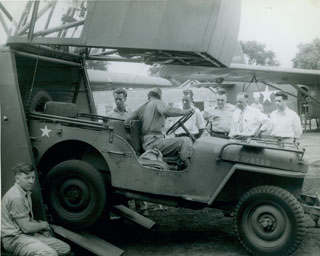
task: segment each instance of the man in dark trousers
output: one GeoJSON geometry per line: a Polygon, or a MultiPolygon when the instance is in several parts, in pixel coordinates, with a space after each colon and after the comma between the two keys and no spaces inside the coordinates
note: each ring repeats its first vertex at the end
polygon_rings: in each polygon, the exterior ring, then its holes
{"type": "Polygon", "coordinates": [[[156,88],[149,91],[148,96],[148,101],[140,107],[129,117],[125,120],[125,124],[129,124],[130,120],[141,120],[142,124],[142,137],[143,149],[146,150],[156,148],[162,152],[163,156],[170,156],[178,154],[180,158],[183,162],[185,168],[188,164],[192,154],[192,141],[187,137],[170,138],[166,138],[164,134],[165,123],[167,117],[173,117],[186,115],[193,110],[183,110],[176,108],[170,106],[161,100],[162,92],[160,88],[156,88]]]}
{"type": "Polygon", "coordinates": [[[47,256],[68,255],[70,252],[70,246],[62,241],[51,236],[49,232],[50,228],[48,222],[34,219],[32,209],[31,192],[35,179],[35,172],[32,165],[25,163],[19,163],[14,166],[13,169],[15,177],[15,183],[6,193],[2,198],[1,207],[1,233],[2,243],[5,250],[13,255],[26,256],[33,255],[42,256],[47,256]]]}

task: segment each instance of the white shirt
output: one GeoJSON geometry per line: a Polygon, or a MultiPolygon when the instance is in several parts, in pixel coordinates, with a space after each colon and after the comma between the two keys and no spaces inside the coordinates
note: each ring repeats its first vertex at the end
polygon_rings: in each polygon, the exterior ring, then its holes
{"type": "Polygon", "coordinates": [[[302,132],[302,128],[300,119],[296,112],[295,112],[287,107],[286,108],[283,113],[278,110],[273,111],[270,115],[270,117],[272,124],[272,131],[271,135],[281,137],[299,138],[301,136],[302,132]]]}
{"type": "Polygon", "coordinates": [[[262,104],[260,103],[252,103],[250,106],[254,108],[256,108],[260,110],[262,112],[264,112],[264,109],[262,104]]]}
{"type": "Polygon", "coordinates": [[[208,124],[208,128],[211,129],[211,125],[212,125],[212,130],[215,132],[230,132],[231,120],[232,120],[233,112],[234,112],[236,108],[234,105],[228,103],[224,105],[223,109],[219,109],[217,106],[213,107],[210,107],[204,111],[204,115],[208,116],[209,122],[211,122],[211,124],[208,124]]]}
{"type": "Polygon", "coordinates": [[[237,135],[246,136],[252,136],[259,130],[263,131],[263,132],[268,130],[271,129],[272,125],[268,117],[263,113],[259,110],[250,106],[246,106],[246,107],[242,112],[240,109],[236,109],[233,114],[229,136],[233,137],[237,135]]]}
{"type": "MultiPolygon", "coordinates": [[[[184,125],[189,131],[192,134],[197,134],[199,133],[199,129],[205,129],[205,122],[203,117],[199,109],[195,107],[192,106],[191,108],[195,110],[195,112],[190,118],[184,125]]],[[[183,128],[179,128],[175,133],[176,134],[186,133],[183,128]]],[[[178,120],[177,118],[176,121],[178,120]]]]}

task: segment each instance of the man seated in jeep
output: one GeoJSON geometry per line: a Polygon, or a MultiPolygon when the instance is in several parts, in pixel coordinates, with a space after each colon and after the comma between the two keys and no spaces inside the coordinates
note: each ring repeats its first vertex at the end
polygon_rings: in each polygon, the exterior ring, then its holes
{"type": "Polygon", "coordinates": [[[187,166],[192,154],[192,142],[189,137],[170,138],[166,138],[164,134],[165,123],[167,117],[174,117],[188,115],[193,110],[182,110],[168,105],[161,100],[162,92],[158,87],[149,91],[148,96],[148,101],[141,106],[125,120],[125,124],[129,124],[131,120],[140,120],[142,123],[142,145],[144,150],[156,148],[165,156],[172,156],[178,154],[185,168],[187,166]]]}

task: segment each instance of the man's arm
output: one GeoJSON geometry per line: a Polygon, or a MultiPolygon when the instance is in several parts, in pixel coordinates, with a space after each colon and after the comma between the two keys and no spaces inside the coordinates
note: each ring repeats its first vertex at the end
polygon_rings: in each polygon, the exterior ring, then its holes
{"type": "Polygon", "coordinates": [[[205,112],[204,110],[203,115],[204,120],[209,121],[209,114],[206,110],[205,112]]]}
{"type": "Polygon", "coordinates": [[[158,101],[157,106],[158,111],[166,117],[176,117],[186,115],[191,111],[189,110],[184,110],[167,105],[166,103],[162,101],[158,101]]]}
{"type": "Polygon", "coordinates": [[[302,127],[300,117],[294,112],[293,111],[294,116],[293,114],[293,124],[294,138],[300,138],[300,137],[302,133],[302,127]]]}
{"type": "Polygon", "coordinates": [[[265,114],[258,110],[256,116],[257,114],[258,120],[259,118],[260,125],[256,132],[255,131],[254,137],[260,137],[263,132],[270,131],[272,128],[272,123],[266,114],[265,114]]]}
{"type": "Polygon", "coordinates": [[[38,232],[42,230],[50,230],[49,224],[47,222],[43,221],[38,221],[40,222],[31,219],[29,215],[30,211],[30,209],[25,205],[24,200],[25,199],[18,197],[20,198],[14,198],[10,204],[9,211],[12,217],[24,233],[33,233],[38,232]]]}
{"type": "Polygon", "coordinates": [[[230,128],[230,131],[228,135],[230,138],[234,137],[236,135],[237,123],[238,116],[237,115],[237,111],[234,111],[232,116],[230,128]]]}
{"type": "Polygon", "coordinates": [[[196,109],[195,116],[196,114],[196,124],[199,131],[198,136],[197,134],[196,138],[200,138],[203,133],[205,128],[206,128],[206,125],[203,117],[199,109],[196,109]]]}
{"type": "Polygon", "coordinates": [[[129,125],[131,120],[139,120],[139,114],[138,116],[139,110],[141,108],[139,108],[133,112],[129,117],[125,119],[124,123],[125,125],[129,125]]]}
{"type": "Polygon", "coordinates": [[[30,220],[29,216],[27,217],[26,217],[15,219],[16,222],[24,233],[34,233],[46,230],[47,231],[51,230],[49,224],[45,221],[40,221],[30,220]]]}

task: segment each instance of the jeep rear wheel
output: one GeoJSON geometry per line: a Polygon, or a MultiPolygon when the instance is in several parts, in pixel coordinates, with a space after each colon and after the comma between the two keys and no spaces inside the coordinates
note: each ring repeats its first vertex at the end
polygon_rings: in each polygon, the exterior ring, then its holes
{"type": "Polygon", "coordinates": [[[44,198],[55,221],[74,230],[87,228],[93,225],[101,216],[104,210],[106,202],[106,188],[102,177],[98,170],[86,162],[77,160],[67,160],[53,167],[49,172],[44,182],[44,198]]]}
{"type": "Polygon", "coordinates": [[[303,209],[294,196],[287,191],[281,188],[272,186],[260,186],[250,190],[243,195],[236,206],[234,220],[235,228],[238,238],[245,248],[251,253],[255,255],[262,255],[266,256],[277,255],[291,255],[298,247],[302,241],[305,229],[305,222],[303,209]]]}

